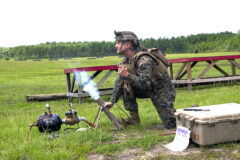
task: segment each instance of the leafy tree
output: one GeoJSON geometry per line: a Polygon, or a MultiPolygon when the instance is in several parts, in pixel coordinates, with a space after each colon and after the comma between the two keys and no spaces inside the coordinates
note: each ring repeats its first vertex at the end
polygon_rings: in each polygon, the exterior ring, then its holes
{"type": "MultiPolygon", "coordinates": [[[[75,57],[93,57],[116,55],[115,42],[109,42],[103,41],[99,42],[95,41],[96,42],[62,42],[58,43],[54,42],[48,42],[37,45],[21,46],[14,47],[10,48],[0,48],[0,58],[13,57],[20,60],[31,59],[52,58],[75,57]]],[[[153,39],[155,38],[140,39],[140,43],[143,47],[148,48],[158,48],[164,53],[190,53],[207,52],[230,51],[240,51],[240,29],[237,33],[225,32],[206,34],[202,33],[202,34],[193,35],[168,38],[163,38],[153,39]]]]}

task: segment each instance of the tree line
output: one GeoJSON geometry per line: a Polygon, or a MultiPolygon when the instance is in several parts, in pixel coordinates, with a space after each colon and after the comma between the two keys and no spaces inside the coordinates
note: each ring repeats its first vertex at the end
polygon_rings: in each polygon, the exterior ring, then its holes
{"type": "MultiPolygon", "coordinates": [[[[48,59],[71,57],[98,57],[116,55],[115,42],[96,41],[94,42],[65,42],[67,43],[59,42],[60,43],[52,42],[48,42],[43,44],[33,45],[20,46],[7,48],[0,48],[0,59],[7,59],[13,58],[17,60],[35,59],[50,58],[48,59]]],[[[176,37],[168,38],[163,38],[153,39],[155,38],[140,39],[140,43],[142,47],[149,48],[159,48],[162,52],[166,54],[177,53],[190,53],[219,52],[236,51],[240,51],[240,32],[236,33],[228,32],[219,32],[221,33],[201,34],[193,35],[176,37]]]]}

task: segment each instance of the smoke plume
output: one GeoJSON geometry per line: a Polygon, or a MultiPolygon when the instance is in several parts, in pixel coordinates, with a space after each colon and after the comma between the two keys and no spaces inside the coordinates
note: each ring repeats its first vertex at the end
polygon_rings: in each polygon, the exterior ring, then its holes
{"type": "MultiPolygon", "coordinates": [[[[98,89],[97,88],[95,83],[91,80],[91,81],[83,86],[82,86],[84,91],[88,93],[89,93],[89,94],[91,97],[92,98],[95,100],[98,100],[96,99],[100,98],[98,89]]],[[[87,82],[89,78],[86,72],[74,72],[78,85],[82,85],[83,82],[87,82]]]]}

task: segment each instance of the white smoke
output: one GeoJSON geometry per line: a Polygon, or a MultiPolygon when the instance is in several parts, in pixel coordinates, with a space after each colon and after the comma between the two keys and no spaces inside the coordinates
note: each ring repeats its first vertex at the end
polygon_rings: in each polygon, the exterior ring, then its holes
{"type": "MultiPolygon", "coordinates": [[[[97,88],[95,83],[94,83],[91,79],[88,83],[83,86],[83,90],[88,93],[89,93],[89,94],[91,97],[92,98],[95,100],[98,100],[96,99],[100,98],[98,89],[97,88]]],[[[88,81],[89,78],[86,72],[74,72],[78,85],[82,85],[83,83],[88,81]]]]}

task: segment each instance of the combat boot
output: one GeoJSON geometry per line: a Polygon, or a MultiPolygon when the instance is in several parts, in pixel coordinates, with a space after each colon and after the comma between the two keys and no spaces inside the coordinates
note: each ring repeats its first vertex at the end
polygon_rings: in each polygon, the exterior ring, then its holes
{"type": "Polygon", "coordinates": [[[120,118],[118,119],[119,123],[123,124],[124,125],[136,125],[140,124],[140,119],[138,113],[138,111],[130,111],[130,117],[129,118],[125,118],[124,120],[124,118],[120,118]]]}

